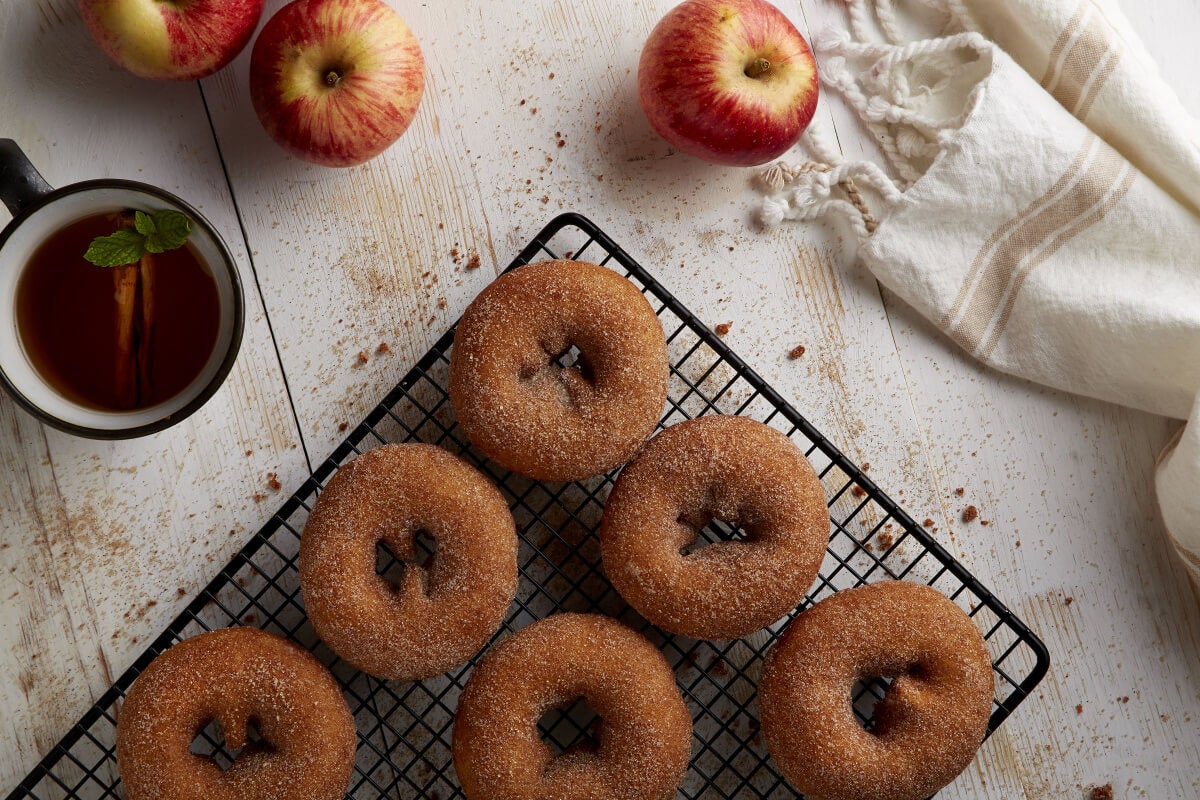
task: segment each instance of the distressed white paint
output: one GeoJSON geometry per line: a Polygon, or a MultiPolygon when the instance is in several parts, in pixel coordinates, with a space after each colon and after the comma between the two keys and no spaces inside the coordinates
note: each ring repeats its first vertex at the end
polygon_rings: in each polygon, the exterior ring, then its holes
{"type": "MultiPolygon", "coordinates": [[[[214,141],[196,85],[153,85],[125,77],[92,49],[69,0],[0,1],[0,134],[20,141],[54,184],[98,175],[125,175],[159,183],[200,204],[234,248],[250,291],[252,312],[243,357],[228,386],[194,423],[144,442],[97,446],[48,432],[0,399],[0,564],[0,792],[11,786],[139,650],[179,609],[178,587],[194,592],[273,508],[266,471],[295,487],[305,466],[298,435],[316,463],[385,393],[540,226],[561,210],[578,210],[594,218],[709,324],[731,322],[731,345],[920,519],[932,517],[944,542],[1043,635],[1055,658],[1051,674],[943,797],[1057,798],[1083,796],[1083,786],[1112,781],[1120,797],[1183,798],[1200,795],[1200,745],[1194,732],[1200,712],[1200,619],[1196,599],[1168,555],[1154,508],[1150,475],[1154,454],[1172,430],[1161,420],[1021,383],[975,367],[855,265],[842,227],[817,225],[761,234],[748,225],[748,173],[709,167],[672,152],[650,131],[635,102],[634,75],[639,45],[672,0],[636,0],[617,13],[600,0],[502,0],[464,4],[396,4],[421,40],[430,67],[426,99],[411,130],[381,158],[356,169],[329,171],[286,158],[261,132],[246,95],[248,53],[202,86],[217,132],[214,141]],[[296,429],[262,308],[270,318],[300,426],[296,429]],[[965,504],[976,504],[989,525],[959,522],[965,504]],[[808,353],[794,362],[785,354],[799,343],[808,353]],[[232,198],[218,157],[228,165],[232,198]]],[[[1189,0],[1124,4],[1192,111],[1200,112],[1190,31],[1200,30],[1200,10],[1189,0]]],[[[842,19],[833,0],[785,0],[780,7],[813,32],[842,19]]],[[[843,108],[826,96],[819,111],[848,153],[872,152],[843,108]]]]}

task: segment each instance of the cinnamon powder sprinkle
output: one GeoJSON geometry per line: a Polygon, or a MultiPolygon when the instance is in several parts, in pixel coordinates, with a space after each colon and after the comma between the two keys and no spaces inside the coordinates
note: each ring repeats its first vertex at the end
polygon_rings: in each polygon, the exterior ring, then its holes
{"type": "Polygon", "coordinates": [[[466,265],[466,269],[471,270],[477,269],[481,266],[481,262],[480,258],[478,254],[473,254],[469,259],[466,265]]]}
{"type": "Polygon", "coordinates": [[[962,520],[965,524],[971,522],[978,518],[979,514],[977,507],[973,505],[968,505],[962,514],[962,520]]]}
{"type": "Polygon", "coordinates": [[[274,491],[278,491],[282,488],[282,484],[278,479],[277,473],[269,472],[267,475],[267,482],[269,487],[274,491]]]}
{"type": "Polygon", "coordinates": [[[1075,710],[1078,716],[1082,714],[1084,709],[1082,704],[1078,704],[1075,706],[1075,710]]]}
{"type": "Polygon", "coordinates": [[[805,354],[806,350],[805,346],[801,345],[797,345],[788,352],[788,358],[791,360],[795,360],[801,357],[805,354]]]}
{"type": "Polygon", "coordinates": [[[1090,800],[1114,800],[1114,795],[1111,783],[1110,783],[1092,788],[1090,795],[1090,800]]]}
{"type": "Polygon", "coordinates": [[[935,521],[931,518],[927,518],[922,522],[923,526],[928,528],[935,526],[935,521]]]}
{"type": "Polygon", "coordinates": [[[347,430],[350,425],[346,422],[341,422],[338,426],[338,431],[343,432],[347,430]]]}
{"type": "Polygon", "coordinates": [[[722,337],[728,334],[732,326],[732,322],[724,322],[726,323],[721,323],[715,326],[714,331],[716,335],[722,337]]]}
{"type": "Polygon", "coordinates": [[[962,496],[966,493],[965,492],[964,488],[960,487],[959,487],[954,490],[954,493],[958,496],[962,496]]]}
{"type": "Polygon", "coordinates": [[[867,494],[866,490],[861,487],[857,485],[853,487],[852,492],[853,496],[861,498],[867,494]]]}
{"type": "Polygon", "coordinates": [[[360,350],[357,357],[357,363],[360,365],[364,365],[368,363],[369,357],[365,350],[360,350]]]}
{"type": "Polygon", "coordinates": [[[381,342],[375,351],[379,354],[383,354],[390,353],[390,347],[387,342],[381,342]]]}

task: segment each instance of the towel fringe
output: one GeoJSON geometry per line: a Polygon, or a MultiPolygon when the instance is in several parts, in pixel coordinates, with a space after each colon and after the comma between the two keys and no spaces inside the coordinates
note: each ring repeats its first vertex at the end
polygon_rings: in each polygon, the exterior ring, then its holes
{"type": "Polygon", "coordinates": [[[858,183],[874,188],[888,204],[898,202],[901,196],[898,187],[872,162],[848,162],[833,164],[810,161],[797,165],[780,162],[772,165],[759,175],[759,181],[772,195],[761,203],[760,220],[765,227],[774,227],[786,220],[804,221],[816,219],[835,211],[846,216],[861,238],[866,238],[875,231],[879,224],[862,195],[858,183]],[[835,189],[840,191],[841,196],[835,195],[835,189]]]}
{"type": "Polygon", "coordinates": [[[961,70],[964,49],[983,55],[989,46],[973,22],[962,0],[920,0],[926,5],[946,15],[945,34],[937,38],[908,41],[900,25],[894,0],[842,0],[848,10],[849,30],[826,30],[814,39],[815,50],[823,56],[822,83],[839,92],[874,137],[899,180],[890,179],[877,165],[869,162],[847,163],[814,124],[805,135],[805,143],[815,159],[797,165],[780,163],[769,166],[759,176],[760,188],[769,195],[760,206],[759,220],[768,228],[789,220],[813,220],[833,212],[845,215],[863,240],[873,233],[879,224],[859,188],[873,188],[887,208],[901,201],[903,192],[923,175],[919,163],[938,156],[944,132],[960,128],[971,109],[951,119],[937,119],[920,110],[924,101],[947,88],[961,70]],[[872,16],[885,41],[872,40],[872,16]],[[919,68],[921,77],[920,86],[913,87],[912,75],[919,68]]]}
{"type": "MultiPolygon", "coordinates": [[[[878,143],[905,189],[920,178],[921,173],[914,161],[933,157],[938,152],[940,132],[962,126],[968,111],[949,119],[936,119],[915,109],[916,101],[946,88],[961,63],[955,56],[964,49],[982,53],[989,47],[983,35],[968,31],[935,39],[914,41],[904,44],[856,41],[844,36],[822,36],[818,51],[828,55],[822,74],[823,82],[841,93],[851,107],[856,111],[878,143]],[[939,79],[914,91],[909,81],[908,69],[918,66],[939,79]],[[849,60],[874,59],[870,66],[856,74],[849,66],[849,60]]],[[[848,0],[850,6],[864,8],[864,0],[848,0]]]]}

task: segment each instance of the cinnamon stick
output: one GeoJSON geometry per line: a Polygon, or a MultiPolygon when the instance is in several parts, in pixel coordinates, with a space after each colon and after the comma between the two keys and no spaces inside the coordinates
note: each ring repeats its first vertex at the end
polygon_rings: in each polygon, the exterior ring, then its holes
{"type": "Polygon", "coordinates": [[[132,408],[137,405],[138,387],[134,354],[134,312],[136,301],[139,268],[136,264],[132,264],[114,268],[113,275],[117,308],[117,342],[115,368],[115,383],[118,402],[121,407],[132,408]]]}
{"type": "Polygon", "coordinates": [[[154,262],[151,253],[145,253],[140,260],[139,271],[140,281],[141,323],[137,346],[137,355],[136,360],[138,379],[138,396],[139,404],[147,404],[152,396],[151,369],[154,320],[155,316],[155,299],[154,262]]]}
{"type": "MultiPolygon", "coordinates": [[[[114,298],[117,304],[117,344],[115,358],[115,380],[118,404],[124,408],[135,408],[148,401],[151,396],[150,370],[152,334],[155,302],[152,255],[146,253],[139,261],[114,268],[113,276],[115,291],[114,298]]],[[[118,227],[125,229],[135,227],[135,214],[131,210],[119,214],[118,227]]]]}

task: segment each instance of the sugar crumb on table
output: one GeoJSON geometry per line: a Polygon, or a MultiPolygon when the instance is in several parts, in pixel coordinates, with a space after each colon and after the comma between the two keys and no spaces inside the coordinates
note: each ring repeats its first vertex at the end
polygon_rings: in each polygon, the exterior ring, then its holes
{"type": "Polygon", "coordinates": [[[972,522],[978,518],[979,514],[977,507],[973,505],[968,505],[962,513],[962,522],[967,523],[972,522]]]}
{"type": "Polygon", "coordinates": [[[1094,786],[1089,793],[1089,800],[1114,800],[1115,797],[1111,783],[1108,783],[1102,786],[1094,786]]]}
{"type": "Polygon", "coordinates": [[[791,360],[795,360],[801,357],[805,354],[806,350],[805,346],[801,345],[797,345],[788,352],[788,358],[791,360]]]}
{"type": "Polygon", "coordinates": [[[714,330],[717,336],[722,337],[729,333],[732,326],[732,322],[725,322],[715,325],[714,330]]]}

